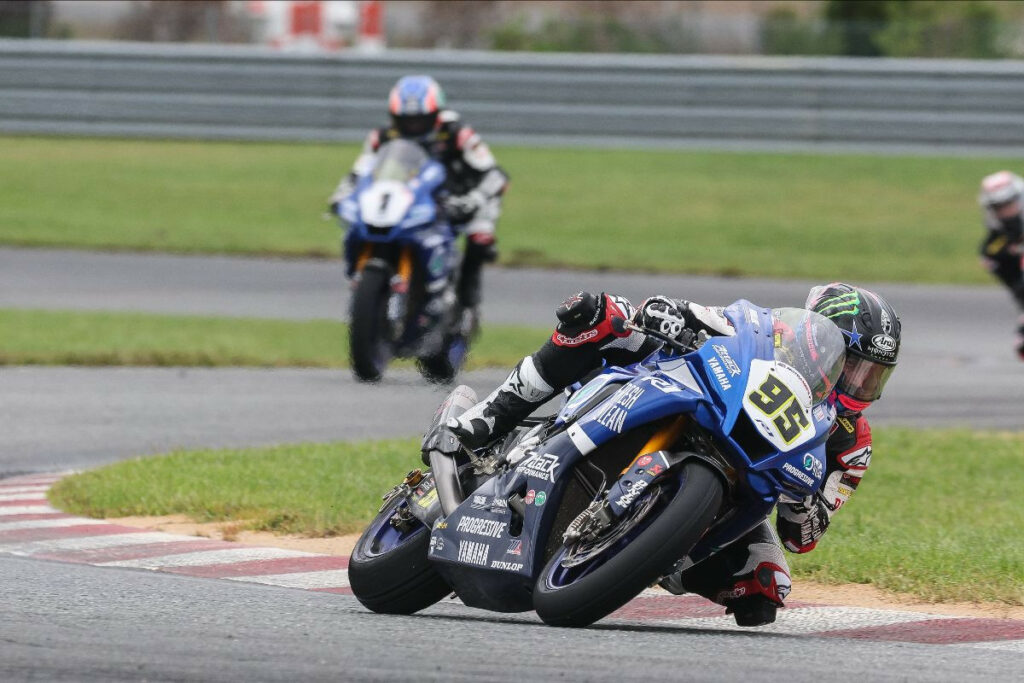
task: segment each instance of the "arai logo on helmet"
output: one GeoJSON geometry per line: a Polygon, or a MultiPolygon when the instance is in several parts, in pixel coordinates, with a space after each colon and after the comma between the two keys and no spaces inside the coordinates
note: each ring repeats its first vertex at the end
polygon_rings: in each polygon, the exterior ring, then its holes
{"type": "Polygon", "coordinates": [[[895,351],[896,347],[896,340],[888,334],[877,334],[872,337],[872,344],[877,348],[883,351],[890,352],[895,351]]]}

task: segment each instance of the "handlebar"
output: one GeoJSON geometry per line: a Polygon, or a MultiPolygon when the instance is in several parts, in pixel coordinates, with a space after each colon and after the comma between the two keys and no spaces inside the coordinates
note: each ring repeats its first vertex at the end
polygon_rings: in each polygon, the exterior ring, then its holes
{"type": "Polygon", "coordinates": [[[695,349],[692,345],[685,344],[664,334],[659,331],[650,329],[634,323],[617,316],[612,316],[610,322],[612,329],[618,334],[622,334],[628,330],[657,338],[676,350],[682,353],[687,353],[695,349]]]}

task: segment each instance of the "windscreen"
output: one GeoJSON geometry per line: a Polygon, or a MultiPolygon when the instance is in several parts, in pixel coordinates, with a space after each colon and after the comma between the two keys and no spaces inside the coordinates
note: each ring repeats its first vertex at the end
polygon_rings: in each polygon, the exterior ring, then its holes
{"type": "Polygon", "coordinates": [[[827,397],[835,385],[842,371],[845,359],[845,345],[843,335],[835,324],[823,316],[808,310],[795,308],[773,308],[774,332],[774,350],[775,360],[791,366],[807,381],[815,404],[827,397]]]}
{"type": "Polygon", "coordinates": [[[428,158],[425,151],[418,144],[405,140],[396,140],[384,144],[379,148],[373,174],[374,181],[391,180],[406,183],[417,176],[421,168],[428,158]]]}

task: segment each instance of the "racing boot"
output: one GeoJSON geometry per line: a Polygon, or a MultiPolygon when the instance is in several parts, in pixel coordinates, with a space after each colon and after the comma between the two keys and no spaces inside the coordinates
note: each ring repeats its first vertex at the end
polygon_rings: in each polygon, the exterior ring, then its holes
{"type": "Polygon", "coordinates": [[[788,572],[781,566],[768,562],[762,562],[745,578],[740,579],[735,582],[732,589],[723,593],[718,601],[727,607],[726,614],[733,614],[738,626],[751,627],[772,624],[776,619],[777,608],[783,605],[783,601],[792,588],[788,572]]]}
{"type": "Polygon", "coordinates": [[[734,616],[738,625],[748,627],[765,625],[775,622],[777,609],[791,590],[791,581],[787,563],[771,526],[765,521],[743,537],[700,563],[692,566],[687,559],[681,564],[681,568],[663,578],[658,584],[673,594],[696,593],[726,607],[726,613],[734,616]]]}
{"type": "Polygon", "coordinates": [[[521,360],[504,382],[485,399],[470,408],[457,418],[451,418],[447,426],[458,436],[464,445],[470,448],[478,448],[511,432],[521,420],[528,416],[555,393],[554,389],[545,381],[537,370],[531,355],[521,360]]]}
{"type": "Polygon", "coordinates": [[[493,262],[497,257],[497,251],[495,242],[481,243],[471,238],[466,243],[466,247],[462,262],[458,286],[458,303],[465,308],[476,309],[481,302],[482,272],[484,263],[493,262]]]}

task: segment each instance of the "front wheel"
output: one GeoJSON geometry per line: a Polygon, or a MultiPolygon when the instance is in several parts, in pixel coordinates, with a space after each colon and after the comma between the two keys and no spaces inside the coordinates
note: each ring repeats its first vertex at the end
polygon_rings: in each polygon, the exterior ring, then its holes
{"type": "Polygon", "coordinates": [[[380,380],[390,354],[388,339],[387,305],[390,294],[388,273],[382,269],[370,267],[363,270],[353,295],[349,327],[350,360],[354,373],[360,381],[375,382],[380,380]]]}
{"type": "Polygon", "coordinates": [[[562,547],[552,557],[541,572],[534,589],[534,609],[546,624],[561,626],[586,626],[606,616],[625,604],[660,577],[668,567],[687,554],[709,528],[718,513],[724,493],[723,486],[716,473],[707,465],[696,459],[683,464],[676,489],[667,483],[653,488],[634,503],[617,524],[588,548],[562,547]]]}
{"type": "Polygon", "coordinates": [[[352,551],[348,569],[349,582],[355,596],[366,607],[373,612],[395,614],[411,614],[438,602],[452,591],[428,559],[430,530],[416,519],[406,519],[401,528],[396,528],[391,521],[407,503],[404,499],[398,499],[390,504],[379,514],[362,535],[352,551]]]}

